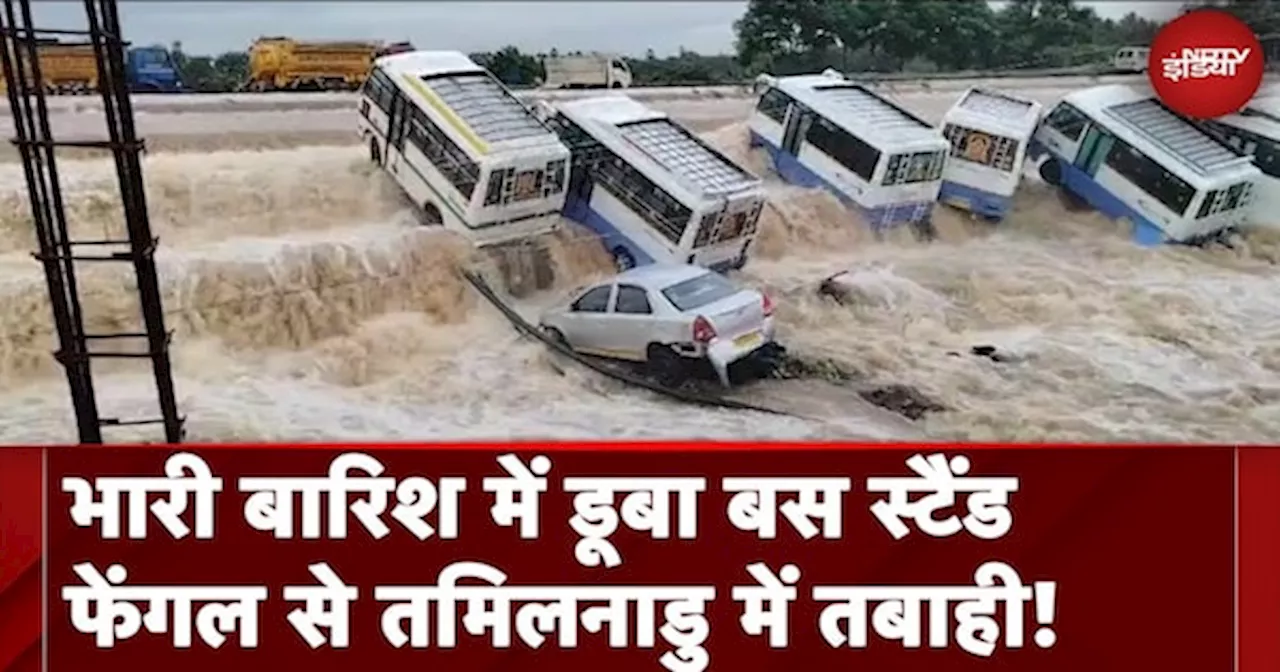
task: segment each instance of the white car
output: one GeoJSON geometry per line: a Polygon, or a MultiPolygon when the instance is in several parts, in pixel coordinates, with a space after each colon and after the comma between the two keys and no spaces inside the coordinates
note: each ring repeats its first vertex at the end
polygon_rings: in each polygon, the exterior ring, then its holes
{"type": "Polygon", "coordinates": [[[692,365],[702,360],[710,364],[723,384],[729,386],[729,365],[749,358],[766,369],[775,366],[784,349],[774,341],[773,304],[768,296],[757,290],[740,288],[720,274],[698,266],[655,264],[628,270],[604,282],[577,290],[567,306],[551,309],[542,315],[539,325],[547,335],[577,352],[644,363],[664,383],[674,383],[684,379],[692,365]]]}

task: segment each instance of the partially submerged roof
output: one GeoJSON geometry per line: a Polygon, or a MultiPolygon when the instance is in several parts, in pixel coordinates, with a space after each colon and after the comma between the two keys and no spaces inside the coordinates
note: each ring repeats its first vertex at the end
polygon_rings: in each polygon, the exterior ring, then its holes
{"type": "Polygon", "coordinates": [[[663,113],[648,107],[626,96],[609,96],[561,103],[557,107],[579,121],[588,119],[599,124],[613,126],[620,137],[633,148],[699,193],[710,194],[732,193],[759,186],[760,180],[728,157],[716,150],[663,113]]]}
{"type": "Polygon", "coordinates": [[[1168,152],[1182,165],[1201,175],[1220,169],[1250,165],[1250,159],[1223,145],[1187,120],[1169,110],[1160,103],[1153,92],[1122,85],[1105,85],[1074,92],[1064,97],[1064,101],[1100,119],[1115,131],[1126,131],[1134,136],[1168,152]]]}
{"type": "Polygon", "coordinates": [[[865,140],[905,143],[935,140],[940,143],[945,142],[937,128],[904,108],[889,101],[865,86],[831,74],[821,74],[774,78],[773,85],[838,125],[850,129],[870,127],[875,133],[865,140]]]}
{"type": "Polygon", "coordinates": [[[489,145],[533,138],[548,140],[557,138],[522,102],[513,95],[490,73],[459,52],[430,52],[419,51],[388,55],[376,61],[391,77],[405,83],[423,98],[425,103],[447,117],[452,116],[466,126],[466,135],[474,136],[472,144],[482,153],[487,151],[489,145]]]}
{"type": "Polygon", "coordinates": [[[1031,129],[1037,124],[1041,107],[1038,102],[993,90],[975,87],[967,90],[953,109],[986,117],[1004,125],[1031,129]]]}

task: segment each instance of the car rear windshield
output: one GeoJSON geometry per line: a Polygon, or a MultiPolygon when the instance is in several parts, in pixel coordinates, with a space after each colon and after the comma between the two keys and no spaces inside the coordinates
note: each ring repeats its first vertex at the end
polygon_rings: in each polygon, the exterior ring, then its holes
{"type": "Polygon", "coordinates": [[[733,295],[739,291],[735,286],[722,276],[712,271],[678,283],[662,290],[663,295],[679,310],[683,312],[697,309],[733,295]]]}

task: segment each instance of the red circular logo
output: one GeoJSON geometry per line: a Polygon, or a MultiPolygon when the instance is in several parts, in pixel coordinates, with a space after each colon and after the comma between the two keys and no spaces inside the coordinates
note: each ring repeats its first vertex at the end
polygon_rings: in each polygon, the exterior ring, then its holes
{"type": "Polygon", "coordinates": [[[1148,77],[1159,98],[1174,111],[1195,118],[1213,118],[1237,112],[1251,99],[1260,87],[1264,71],[1264,55],[1259,41],[1248,25],[1226,12],[1213,9],[1199,9],[1187,13],[1165,25],[1152,42],[1148,62],[1148,77]]]}

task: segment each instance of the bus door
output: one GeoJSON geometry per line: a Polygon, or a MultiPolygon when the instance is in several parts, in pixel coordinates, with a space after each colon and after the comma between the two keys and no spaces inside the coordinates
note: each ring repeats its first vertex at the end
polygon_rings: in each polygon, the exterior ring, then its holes
{"type": "Polygon", "coordinates": [[[781,150],[793,156],[798,156],[800,145],[806,135],[813,118],[812,112],[799,103],[793,101],[787,116],[781,150]]]}
{"type": "Polygon", "coordinates": [[[1115,137],[1105,130],[1101,128],[1096,124],[1091,124],[1080,146],[1074,165],[1091,177],[1095,177],[1099,167],[1109,152],[1115,141],[1115,137]]]}
{"type": "Polygon", "coordinates": [[[404,148],[404,142],[407,129],[407,121],[409,106],[405,97],[397,92],[391,106],[391,117],[389,122],[388,145],[395,148],[395,152],[388,151],[387,164],[389,169],[394,173],[398,173],[398,165],[402,159],[404,148]]]}

